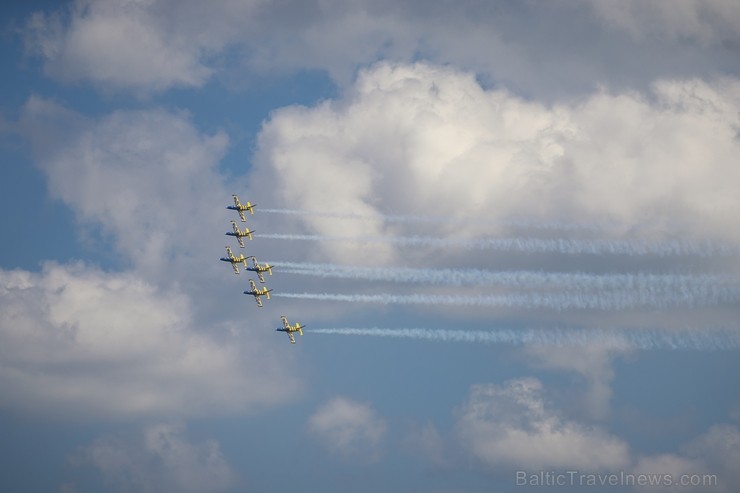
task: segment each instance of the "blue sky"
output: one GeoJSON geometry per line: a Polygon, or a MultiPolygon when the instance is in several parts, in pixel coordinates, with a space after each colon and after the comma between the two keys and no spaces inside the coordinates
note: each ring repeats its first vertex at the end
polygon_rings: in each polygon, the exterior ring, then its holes
{"type": "MultiPolygon", "coordinates": [[[[505,2],[318,2],[81,0],[76,2],[5,2],[0,50],[6,69],[0,85],[0,199],[3,208],[0,265],[0,486],[3,491],[175,491],[196,492],[277,491],[506,492],[535,490],[537,474],[550,473],[570,483],[546,487],[553,492],[619,474],[717,484],[660,486],[658,491],[736,491],[740,456],[740,362],[740,235],[736,226],[740,180],[740,9],[732,1],[511,3],[505,2]],[[275,291],[262,309],[244,294],[251,273],[236,274],[219,259],[227,246],[276,265],[266,284],[275,291]],[[232,193],[258,205],[245,224],[257,232],[243,250],[228,236],[232,193]],[[278,331],[281,314],[308,326],[294,346],[278,331]]],[[[656,491],[651,486],[582,486],[583,491],[656,491]]]]}

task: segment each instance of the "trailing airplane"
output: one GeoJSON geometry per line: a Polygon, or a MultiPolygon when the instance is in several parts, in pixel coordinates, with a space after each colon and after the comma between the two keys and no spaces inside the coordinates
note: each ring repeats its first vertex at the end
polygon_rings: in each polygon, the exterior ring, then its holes
{"type": "Polygon", "coordinates": [[[232,232],[227,232],[226,235],[233,236],[237,239],[241,248],[245,248],[244,247],[243,237],[247,237],[252,241],[252,234],[255,230],[249,230],[249,228],[245,226],[245,230],[243,231],[239,230],[235,221],[232,220],[231,222],[233,230],[232,232]]]}
{"type": "Polygon", "coordinates": [[[250,278],[250,290],[244,292],[244,294],[248,294],[254,296],[256,302],[259,307],[262,307],[263,305],[260,297],[265,295],[268,300],[270,299],[270,294],[269,294],[272,290],[265,287],[258,289],[254,281],[250,278]]]}
{"type": "Polygon", "coordinates": [[[235,205],[231,206],[227,206],[227,209],[233,210],[237,211],[240,217],[242,222],[246,222],[246,218],[244,212],[245,211],[249,211],[253,216],[254,212],[253,210],[256,204],[252,204],[248,201],[246,205],[240,203],[238,196],[234,194],[232,196],[234,200],[235,205]]]}
{"type": "Polygon", "coordinates": [[[258,264],[255,256],[246,257],[251,259],[254,267],[247,267],[246,270],[251,271],[256,273],[261,283],[266,283],[263,275],[264,272],[269,272],[270,275],[272,275],[272,266],[266,263],[262,265],[258,264]]]}
{"type": "Polygon", "coordinates": [[[286,332],[289,337],[291,344],[295,344],[296,342],[295,338],[294,333],[297,332],[302,336],[303,334],[302,329],[306,327],[297,322],[295,325],[291,326],[285,316],[280,316],[283,323],[283,328],[275,329],[278,331],[286,332]]]}
{"type": "Polygon", "coordinates": [[[234,270],[235,274],[239,274],[239,270],[237,264],[242,263],[246,269],[247,265],[246,258],[242,253],[239,257],[234,256],[233,252],[229,246],[226,246],[226,249],[228,257],[224,257],[220,258],[221,261],[230,262],[234,270]]]}

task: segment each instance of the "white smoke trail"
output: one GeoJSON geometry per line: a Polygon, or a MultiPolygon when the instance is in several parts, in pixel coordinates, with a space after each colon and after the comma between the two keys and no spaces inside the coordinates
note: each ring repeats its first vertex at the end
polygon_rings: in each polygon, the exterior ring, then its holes
{"type": "Polygon", "coordinates": [[[310,334],[329,334],[420,339],[444,342],[468,342],[494,344],[501,343],[520,345],[571,346],[597,346],[615,349],[624,349],[631,348],[645,350],[672,349],[701,350],[740,350],[740,329],[666,330],[632,329],[607,330],[601,329],[510,329],[478,330],[454,330],[419,328],[404,328],[398,329],[376,328],[322,328],[310,330],[310,334]]]}
{"type": "Polygon", "coordinates": [[[540,292],[521,294],[479,295],[413,294],[400,295],[387,293],[375,294],[300,293],[275,293],[273,297],[313,300],[387,304],[416,304],[470,306],[494,306],[514,308],[545,308],[559,311],[575,309],[621,310],[629,308],[646,307],[660,308],[680,306],[688,307],[714,305],[740,301],[740,293],[736,289],[725,292],[713,298],[694,298],[684,293],[656,293],[648,291],[643,292],[632,290],[609,291],[605,293],[573,292],[544,293],[540,292]]]}
{"type": "Polygon", "coordinates": [[[703,299],[711,299],[722,295],[723,290],[730,289],[740,290],[740,279],[729,276],[716,275],[664,274],[643,273],[627,274],[599,274],[534,271],[494,271],[478,269],[464,269],[388,267],[368,267],[318,263],[269,261],[275,268],[279,268],[282,273],[330,278],[457,286],[506,286],[512,288],[564,288],[574,290],[594,290],[615,289],[660,292],[680,292],[688,296],[703,299]]]}
{"type": "Polygon", "coordinates": [[[680,256],[694,255],[704,257],[719,255],[740,255],[740,248],[734,245],[709,241],[697,242],[681,240],[670,240],[654,242],[596,239],[580,239],[558,238],[554,239],[538,238],[491,238],[469,239],[426,237],[421,236],[369,237],[292,234],[275,234],[267,233],[255,235],[263,238],[300,241],[332,241],[362,243],[389,243],[404,246],[416,246],[448,248],[488,249],[502,251],[514,251],[528,253],[556,253],[572,255],[582,254],[601,255],[607,254],[637,256],[635,255],[680,256]]]}
{"type": "Polygon", "coordinates": [[[378,214],[374,215],[325,211],[315,211],[296,209],[282,209],[260,208],[261,213],[333,218],[344,220],[374,220],[381,219],[387,223],[407,223],[411,222],[436,224],[451,223],[458,225],[476,225],[509,226],[532,229],[574,231],[581,230],[599,231],[603,229],[603,224],[589,223],[580,223],[557,221],[522,220],[509,218],[498,218],[494,220],[485,220],[478,218],[473,219],[461,218],[453,218],[449,216],[378,214]]]}

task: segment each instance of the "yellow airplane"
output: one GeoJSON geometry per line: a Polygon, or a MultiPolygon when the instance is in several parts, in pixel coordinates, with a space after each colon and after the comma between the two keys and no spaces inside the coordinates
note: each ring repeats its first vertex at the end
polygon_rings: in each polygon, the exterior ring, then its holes
{"type": "Polygon", "coordinates": [[[246,257],[241,253],[239,257],[234,256],[233,252],[229,246],[226,246],[226,249],[228,257],[224,257],[220,258],[221,261],[230,262],[234,270],[235,274],[239,274],[239,270],[237,264],[242,263],[246,269],[247,265],[246,257]]]}
{"type": "Polygon", "coordinates": [[[232,196],[234,200],[234,206],[227,206],[227,209],[233,210],[237,211],[240,217],[242,222],[246,222],[246,218],[244,212],[245,211],[249,211],[253,216],[254,212],[253,209],[256,204],[252,204],[248,201],[246,205],[240,203],[238,196],[234,194],[232,196]]]}
{"type": "Polygon", "coordinates": [[[236,237],[238,241],[241,248],[245,248],[244,247],[243,237],[247,237],[252,241],[252,234],[255,230],[249,230],[249,228],[245,226],[245,230],[243,231],[239,230],[237,226],[235,221],[232,220],[231,222],[233,230],[232,232],[227,232],[226,235],[232,236],[236,237]]]}
{"type": "Polygon", "coordinates": [[[288,334],[291,344],[295,344],[296,342],[294,334],[297,331],[302,337],[303,333],[302,329],[306,327],[297,322],[295,325],[291,326],[285,316],[281,316],[283,324],[283,328],[276,329],[276,331],[280,331],[285,332],[288,334]]]}
{"type": "Polygon", "coordinates": [[[270,275],[272,275],[272,266],[266,263],[262,265],[258,264],[255,256],[251,256],[247,258],[252,259],[253,267],[247,267],[246,270],[251,271],[256,273],[261,283],[266,283],[263,275],[264,272],[269,272],[270,275]]]}
{"type": "Polygon", "coordinates": [[[249,280],[251,289],[247,291],[244,291],[244,294],[248,294],[254,296],[256,302],[259,307],[262,307],[263,305],[260,297],[265,295],[268,300],[270,299],[270,294],[269,294],[272,290],[265,287],[258,289],[254,281],[251,279],[249,280]]]}

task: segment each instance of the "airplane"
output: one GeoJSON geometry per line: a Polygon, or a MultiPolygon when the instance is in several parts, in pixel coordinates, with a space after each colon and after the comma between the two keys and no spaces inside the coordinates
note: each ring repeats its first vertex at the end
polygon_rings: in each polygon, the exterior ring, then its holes
{"type": "Polygon", "coordinates": [[[220,258],[221,261],[230,262],[235,272],[235,274],[239,274],[239,270],[237,264],[242,263],[246,269],[247,265],[246,257],[241,253],[239,257],[235,257],[230,247],[226,245],[226,249],[228,257],[224,257],[220,258]]]}
{"type": "Polygon", "coordinates": [[[303,334],[302,329],[306,327],[297,322],[295,325],[291,326],[285,316],[280,316],[283,323],[283,328],[276,329],[276,331],[280,331],[285,332],[288,334],[291,344],[295,344],[296,342],[295,338],[294,333],[297,332],[302,336],[303,334]]]}
{"type": "Polygon", "coordinates": [[[266,263],[262,265],[258,264],[255,256],[246,257],[252,259],[253,267],[249,267],[245,270],[251,271],[256,273],[261,283],[265,284],[265,280],[263,274],[265,272],[269,272],[270,275],[272,275],[272,266],[266,263]]]}
{"type": "Polygon", "coordinates": [[[266,288],[258,289],[254,281],[251,279],[249,280],[251,289],[247,291],[244,291],[244,294],[248,294],[254,296],[256,302],[259,307],[263,306],[260,296],[266,296],[269,301],[270,297],[269,293],[273,290],[266,288]]]}
{"type": "Polygon", "coordinates": [[[232,220],[231,222],[233,230],[232,232],[227,232],[226,235],[232,236],[236,237],[238,241],[241,248],[245,248],[244,247],[243,237],[247,237],[252,241],[252,234],[255,230],[249,230],[249,228],[245,226],[245,230],[243,231],[239,230],[237,226],[235,221],[232,220]]]}
{"type": "Polygon", "coordinates": [[[227,206],[227,209],[233,210],[237,211],[240,217],[242,222],[246,222],[246,218],[244,212],[245,211],[249,211],[253,215],[254,213],[253,209],[256,204],[252,204],[248,201],[246,205],[240,203],[238,196],[234,194],[232,196],[234,200],[234,206],[227,206]]]}

